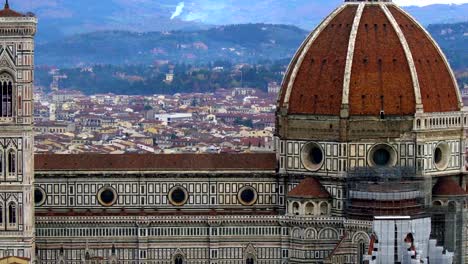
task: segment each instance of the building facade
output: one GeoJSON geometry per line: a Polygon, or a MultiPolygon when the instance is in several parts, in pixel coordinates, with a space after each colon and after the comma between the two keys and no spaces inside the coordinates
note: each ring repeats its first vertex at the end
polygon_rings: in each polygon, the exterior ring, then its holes
{"type": "Polygon", "coordinates": [[[416,21],[389,0],[371,1],[353,1],[349,0],[335,10],[307,37],[290,64],[281,88],[276,116],[275,152],[263,154],[84,155],[37,155],[33,158],[31,93],[33,69],[33,38],[37,21],[35,17],[14,12],[7,4],[0,14],[0,80],[2,84],[1,161],[3,179],[0,184],[1,211],[0,258],[22,257],[32,263],[131,263],[192,264],[350,263],[467,263],[467,201],[464,146],[467,118],[455,79],[447,61],[435,42],[416,21]]]}
{"type": "Polygon", "coordinates": [[[33,198],[34,182],[32,112],[32,105],[34,41],[37,20],[32,14],[24,15],[11,10],[7,1],[4,8],[0,13],[0,82],[1,86],[0,115],[0,230],[0,247],[3,255],[13,255],[25,258],[34,261],[34,202],[33,198]]]}

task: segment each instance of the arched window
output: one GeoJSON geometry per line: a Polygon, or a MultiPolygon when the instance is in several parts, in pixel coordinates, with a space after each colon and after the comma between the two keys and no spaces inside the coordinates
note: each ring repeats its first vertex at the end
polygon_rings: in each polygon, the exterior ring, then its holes
{"type": "Polygon", "coordinates": [[[328,203],[324,202],[323,201],[320,205],[320,215],[327,215],[328,213],[328,203]]]}
{"type": "Polygon", "coordinates": [[[358,253],[357,255],[358,259],[357,263],[359,264],[363,264],[364,262],[364,257],[366,254],[366,246],[364,241],[359,241],[358,246],[358,253]]]}
{"type": "Polygon", "coordinates": [[[299,204],[298,202],[294,202],[293,205],[293,209],[292,207],[293,214],[298,215],[299,215],[299,204]]]}
{"type": "Polygon", "coordinates": [[[11,202],[8,207],[8,222],[10,226],[15,226],[17,221],[17,216],[16,218],[17,213],[16,211],[16,207],[15,203],[11,202]]]}
{"type": "Polygon", "coordinates": [[[305,209],[305,214],[308,215],[314,215],[314,204],[309,202],[309,203],[306,204],[305,209]]]}
{"type": "Polygon", "coordinates": [[[175,257],[174,260],[174,264],[183,264],[183,257],[179,255],[175,257]]]}
{"type": "Polygon", "coordinates": [[[457,205],[455,201],[450,201],[448,204],[448,208],[450,212],[456,212],[457,205]]]}
{"type": "Polygon", "coordinates": [[[12,117],[13,115],[13,81],[12,77],[8,74],[4,73],[0,75],[1,101],[0,99],[1,117],[12,117]]]}
{"type": "Polygon", "coordinates": [[[251,257],[250,257],[246,259],[246,264],[254,264],[255,263],[253,258],[251,257]]]}
{"type": "Polygon", "coordinates": [[[8,172],[11,176],[12,175],[16,174],[16,155],[15,151],[11,149],[8,153],[8,172]]]}

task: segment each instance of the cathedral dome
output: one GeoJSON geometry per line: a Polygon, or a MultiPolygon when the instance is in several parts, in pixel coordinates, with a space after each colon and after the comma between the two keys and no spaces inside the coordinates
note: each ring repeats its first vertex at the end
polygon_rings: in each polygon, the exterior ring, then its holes
{"type": "Polygon", "coordinates": [[[350,116],[413,116],[417,113],[450,112],[461,111],[462,103],[456,81],[448,63],[441,50],[425,29],[409,15],[390,1],[347,1],[328,16],[307,38],[297,52],[291,63],[283,81],[278,107],[283,114],[301,115],[350,116]]]}

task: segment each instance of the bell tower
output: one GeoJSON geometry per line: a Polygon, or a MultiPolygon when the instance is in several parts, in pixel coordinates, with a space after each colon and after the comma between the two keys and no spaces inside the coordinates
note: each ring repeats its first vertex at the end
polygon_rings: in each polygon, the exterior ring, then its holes
{"type": "Polygon", "coordinates": [[[0,12],[0,259],[13,256],[28,259],[32,264],[35,258],[34,253],[35,232],[34,223],[34,199],[33,128],[33,114],[34,38],[36,31],[37,19],[32,13],[22,14],[11,9],[7,0],[3,8],[0,12]]]}

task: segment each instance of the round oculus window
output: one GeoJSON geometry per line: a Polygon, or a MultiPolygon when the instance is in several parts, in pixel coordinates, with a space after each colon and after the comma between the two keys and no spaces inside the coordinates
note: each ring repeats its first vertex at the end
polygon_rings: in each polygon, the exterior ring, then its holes
{"type": "Polygon", "coordinates": [[[437,164],[441,162],[442,160],[442,151],[440,147],[437,147],[434,152],[434,162],[437,164]]]}
{"type": "Polygon", "coordinates": [[[46,196],[45,191],[41,188],[36,187],[34,190],[34,202],[36,206],[40,206],[41,205],[45,202],[46,196]]]}
{"type": "Polygon", "coordinates": [[[321,149],[317,147],[315,147],[310,150],[309,157],[310,161],[314,164],[318,164],[322,163],[323,159],[323,154],[321,149]]]}
{"type": "Polygon", "coordinates": [[[449,146],[446,142],[442,142],[438,144],[434,150],[433,155],[433,159],[435,167],[439,170],[444,170],[448,167],[450,156],[450,150],[449,146]]]}
{"type": "Polygon", "coordinates": [[[185,204],[187,202],[188,198],[188,194],[186,190],[186,189],[181,186],[174,186],[170,191],[168,195],[168,200],[169,198],[170,203],[176,206],[181,206],[185,204]]]}
{"type": "Polygon", "coordinates": [[[377,144],[370,150],[368,158],[369,160],[369,164],[372,166],[382,166],[380,167],[388,166],[392,166],[396,165],[397,159],[397,154],[394,148],[391,146],[387,144],[377,144]]]}
{"type": "Polygon", "coordinates": [[[249,206],[255,204],[257,199],[257,193],[255,189],[249,186],[244,186],[246,187],[241,188],[238,193],[238,198],[241,204],[244,205],[249,206]]]}
{"type": "Polygon", "coordinates": [[[379,166],[385,166],[389,164],[391,157],[390,158],[390,153],[387,149],[381,148],[383,149],[378,149],[374,152],[372,157],[375,164],[379,166]]]}
{"type": "Polygon", "coordinates": [[[319,144],[315,142],[310,142],[305,144],[302,148],[301,153],[301,158],[303,165],[307,170],[314,171],[318,171],[322,166],[324,162],[325,158],[323,149],[320,144],[319,144]]]}
{"type": "Polygon", "coordinates": [[[98,195],[98,197],[97,197],[100,204],[104,206],[111,206],[115,203],[117,199],[117,195],[116,190],[109,186],[106,186],[99,190],[98,195]]]}

